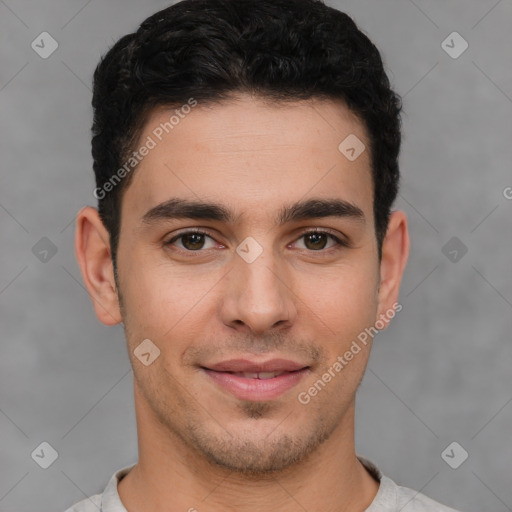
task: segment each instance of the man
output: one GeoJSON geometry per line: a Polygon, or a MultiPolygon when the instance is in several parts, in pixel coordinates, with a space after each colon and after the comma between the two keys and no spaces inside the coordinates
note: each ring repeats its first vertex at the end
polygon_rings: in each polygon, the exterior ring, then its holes
{"type": "Polygon", "coordinates": [[[93,155],[98,209],[84,207],[77,219],[76,254],[99,320],[108,326],[123,322],[134,376],[134,393],[139,444],[139,462],[114,473],[104,493],[82,501],[69,510],[114,512],[237,511],[450,511],[422,494],[397,485],[365,458],[356,456],[354,444],[355,394],[365,370],[374,334],[385,327],[400,308],[399,287],[410,247],[405,213],[390,210],[398,189],[398,158],[400,143],[400,98],[391,90],[377,49],[346,15],[315,0],[185,0],[148,18],[135,33],[122,37],[100,62],[94,77],[93,155]]]}

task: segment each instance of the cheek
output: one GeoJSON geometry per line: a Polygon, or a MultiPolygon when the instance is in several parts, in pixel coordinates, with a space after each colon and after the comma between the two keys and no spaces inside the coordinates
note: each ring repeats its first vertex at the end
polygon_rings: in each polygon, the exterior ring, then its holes
{"type": "Polygon", "coordinates": [[[157,261],[149,255],[142,255],[132,254],[130,262],[122,270],[120,266],[121,288],[125,310],[125,315],[131,327],[131,332],[139,337],[145,337],[163,342],[186,328],[190,335],[200,322],[190,321],[194,318],[205,316],[205,308],[209,304],[208,297],[208,291],[214,288],[219,276],[211,272],[202,274],[198,271],[194,274],[177,266],[172,266],[167,262],[157,261]],[[123,275],[127,278],[122,279],[123,275]]]}
{"type": "MultiPolygon", "coordinates": [[[[142,251],[133,251],[119,259],[120,283],[125,309],[125,315],[135,336],[163,341],[181,332],[188,339],[194,339],[194,329],[199,337],[203,318],[206,323],[211,322],[216,307],[224,297],[218,294],[223,285],[219,282],[227,269],[196,266],[192,273],[190,267],[175,265],[142,251]]],[[[378,271],[370,251],[360,250],[348,255],[346,260],[330,267],[296,264],[288,269],[287,278],[291,280],[289,286],[293,291],[289,298],[294,303],[299,313],[298,321],[308,330],[316,323],[318,335],[343,344],[350,340],[375,321],[377,308],[378,271]]],[[[225,288],[222,293],[230,293],[225,288]]],[[[343,349],[337,345],[336,351],[343,349]]]]}
{"type": "Polygon", "coordinates": [[[324,326],[327,335],[345,342],[350,338],[356,336],[363,330],[374,323],[377,311],[378,272],[372,265],[355,265],[343,264],[331,269],[327,272],[307,273],[302,273],[298,282],[300,291],[298,293],[306,307],[305,314],[324,326]]]}

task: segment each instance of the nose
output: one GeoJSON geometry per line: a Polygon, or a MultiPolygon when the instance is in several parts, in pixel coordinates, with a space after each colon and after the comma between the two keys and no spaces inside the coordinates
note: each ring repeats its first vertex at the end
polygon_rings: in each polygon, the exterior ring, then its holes
{"type": "Polygon", "coordinates": [[[294,322],[297,315],[296,298],[292,290],[293,284],[283,262],[277,262],[269,251],[264,251],[258,258],[250,263],[235,255],[234,268],[227,275],[224,283],[225,289],[221,309],[222,320],[225,325],[241,330],[249,330],[254,334],[262,334],[271,330],[289,328],[294,322]]]}

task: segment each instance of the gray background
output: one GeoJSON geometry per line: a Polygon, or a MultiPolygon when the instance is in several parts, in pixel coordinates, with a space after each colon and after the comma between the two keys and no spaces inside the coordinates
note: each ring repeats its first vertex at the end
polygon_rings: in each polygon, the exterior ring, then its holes
{"type": "MultiPolygon", "coordinates": [[[[503,191],[512,184],[512,0],[433,1],[361,0],[329,2],[350,14],[381,49],[394,87],[404,98],[404,141],[401,162],[403,182],[397,205],[408,213],[413,246],[400,295],[403,308],[389,329],[377,337],[367,374],[360,389],[356,422],[358,453],[373,459],[388,476],[453,507],[472,512],[512,510],[512,407],[511,286],[512,204],[503,191]],[[458,470],[447,466],[440,453],[455,440],[470,454],[458,470]],[[459,31],[470,47],[455,60],[440,45],[452,31],[459,31]],[[453,248],[441,249],[454,235],[469,249],[466,255],[454,262],[453,248]]],[[[80,277],[73,250],[74,216],[82,205],[95,205],[90,151],[91,77],[99,58],[119,37],[132,30],[146,17],[169,3],[161,1],[67,0],[39,2],[0,0],[1,94],[1,180],[0,197],[1,237],[0,301],[2,329],[0,368],[0,510],[5,511],[55,511],[102,490],[114,471],[137,460],[136,430],[132,399],[132,375],[121,326],[107,328],[98,323],[80,277]],[[42,31],[50,32],[60,46],[48,59],[42,59],[30,46],[42,31]],[[58,459],[46,470],[35,463],[30,454],[45,440],[58,451],[58,459]],[[31,248],[45,236],[57,247],[57,253],[45,262],[38,259],[31,248]]]]}

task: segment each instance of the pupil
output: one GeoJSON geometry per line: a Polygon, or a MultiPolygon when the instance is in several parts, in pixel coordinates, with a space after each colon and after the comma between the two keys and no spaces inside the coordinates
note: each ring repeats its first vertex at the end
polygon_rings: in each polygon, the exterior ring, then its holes
{"type": "Polygon", "coordinates": [[[199,234],[190,234],[184,236],[183,243],[184,246],[189,249],[194,250],[200,249],[203,246],[204,242],[203,235],[199,234]]]}
{"type": "Polygon", "coordinates": [[[308,248],[317,249],[322,249],[325,247],[326,243],[326,238],[325,234],[315,233],[314,233],[307,236],[307,240],[306,244],[308,248]],[[308,246],[309,242],[310,242],[314,243],[312,247],[308,246]],[[317,243],[320,242],[320,244],[317,243]]]}

